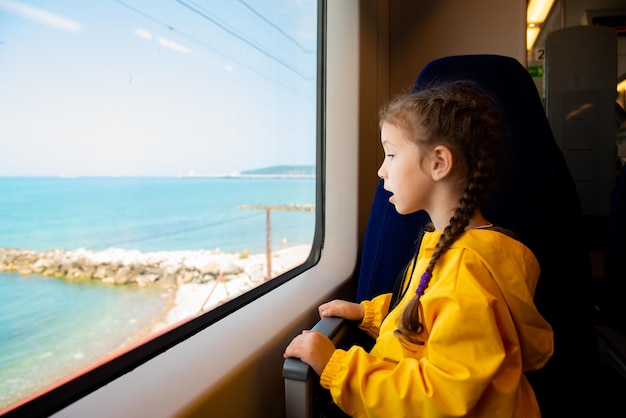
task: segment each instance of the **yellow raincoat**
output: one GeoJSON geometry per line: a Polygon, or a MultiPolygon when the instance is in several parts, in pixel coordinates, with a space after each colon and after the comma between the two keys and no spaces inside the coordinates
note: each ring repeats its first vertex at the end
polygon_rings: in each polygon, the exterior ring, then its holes
{"type": "Polygon", "coordinates": [[[421,335],[424,345],[402,344],[394,334],[397,321],[407,303],[414,295],[421,275],[428,263],[441,232],[425,233],[414,269],[410,269],[405,280],[406,293],[397,307],[386,316],[392,295],[386,294],[364,302],[365,315],[360,327],[377,339],[370,354],[357,345],[346,351],[337,349],[321,375],[321,385],[329,390],[335,402],[351,416],[391,418],[406,417],[522,417],[527,418],[540,416],[536,398],[522,371],[541,369],[553,353],[553,336],[551,327],[536,310],[533,298],[539,272],[538,262],[529,249],[509,236],[493,230],[473,229],[463,233],[436,264],[430,284],[421,300],[425,332],[421,335]]]}

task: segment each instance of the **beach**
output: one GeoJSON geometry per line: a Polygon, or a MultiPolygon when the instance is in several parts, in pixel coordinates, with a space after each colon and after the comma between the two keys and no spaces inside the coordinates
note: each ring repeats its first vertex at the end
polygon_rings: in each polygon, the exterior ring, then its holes
{"type": "MultiPolygon", "coordinates": [[[[30,315],[5,317],[0,321],[1,329],[5,329],[5,360],[0,387],[0,409],[28,396],[67,376],[76,374],[135,348],[228,301],[266,282],[266,253],[223,252],[219,250],[146,252],[112,249],[96,252],[83,250],[40,252],[0,248],[0,269],[12,274],[4,283],[20,283],[23,292],[15,293],[7,303],[15,302],[19,306],[27,305],[30,315]],[[159,280],[135,282],[123,284],[95,278],[46,278],[35,272],[32,277],[14,269],[22,264],[10,264],[7,258],[14,260],[18,255],[43,260],[52,255],[62,256],[60,266],[74,265],[70,271],[78,271],[78,267],[95,263],[125,271],[124,277],[134,277],[127,272],[141,266],[149,276],[157,268],[168,274],[170,268],[180,273],[169,280],[165,286],[159,280]],[[33,299],[33,292],[45,299],[50,299],[50,306],[38,304],[39,298],[33,299]],[[25,336],[16,333],[23,329],[30,330],[25,336]],[[69,322],[73,328],[58,328],[69,322]],[[36,319],[31,326],[27,319],[32,317],[36,319]],[[30,283],[37,283],[36,290],[32,287],[30,283]]],[[[311,244],[284,247],[271,252],[272,278],[277,276],[303,263],[309,256],[311,244]]]]}
{"type": "MultiPolygon", "coordinates": [[[[58,249],[45,252],[0,248],[0,271],[17,272],[23,275],[37,274],[64,278],[68,280],[96,280],[116,286],[132,285],[141,286],[157,286],[166,289],[168,301],[166,307],[154,322],[147,335],[157,332],[208,311],[267,281],[267,253],[248,254],[247,251],[226,253],[219,250],[141,252],[134,250],[109,249],[97,252],[81,249],[67,251],[58,249]]],[[[277,276],[303,263],[310,253],[311,245],[307,244],[288,247],[285,242],[284,247],[271,253],[272,278],[277,276]]]]}
{"type": "Polygon", "coordinates": [[[0,325],[3,343],[0,348],[0,409],[49,385],[153,339],[249,290],[266,283],[265,271],[268,223],[266,207],[272,207],[271,220],[272,277],[276,276],[304,262],[308,256],[315,229],[315,212],[307,210],[315,199],[315,180],[301,178],[193,178],[29,178],[2,178],[0,190],[3,197],[0,207],[5,221],[0,236],[0,305],[3,309],[0,325]]]}
{"type": "MultiPolygon", "coordinates": [[[[150,333],[156,333],[176,324],[189,320],[218,306],[260,285],[266,281],[265,275],[266,253],[254,254],[242,259],[238,253],[228,253],[226,254],[212,254],[212,261],[224,266],[239,266],[242,272],[236,275],[230,274],[216,277],[215,279],[205,283],[186,283],[176,286],[165,313],[158,320],[150,333]]],[[[272,252],[272,270],[275,277],[303,263],[307,259],[312,246],[307,244],[285,248],[272,252]]]]}
{"type": "MultiPolygon", "coordinates": [[[[23,275],[35,274],[79,281],[92,280],[116,286],[156,286],[164,289],[165,307],[148,328],[127,342],[131,345],[206,312],[266,282],[267,253],[249,254],[245,251],[225,253],[218,249],[213,250],[140,252],[136,250],[109,249],[96,252],[84,249],[68,250],[57,249],[45,252],[0,248],[0,272],[18,272],[23,275]]],[[[284,243],[283,248],[271,252],[272,278],[277,276],[303,263],[310,254],[311,244],[288,246],[284,243]]]]}

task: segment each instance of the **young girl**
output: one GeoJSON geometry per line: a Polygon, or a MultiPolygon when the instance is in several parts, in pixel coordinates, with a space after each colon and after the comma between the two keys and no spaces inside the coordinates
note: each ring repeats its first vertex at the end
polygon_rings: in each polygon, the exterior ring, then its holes
{"type": "Polygon", "coordinates": [[[417,93],[395,99],[381,113],[381,140],[386,157],[378,172],[391,196],[390,201],[401,215],[424,209],[430,216],[434,230],[425,233],[418,252],[408,268],[398,295],[385,294],[359,304],[338,300],[320,305],[320,317],[336,316],[360,322],[360,327],[377,339],[370,353],[357,345],[346,351],[335,348],[332,342],[319,332],[306,330],[295,338],[286,349],[284,357],[297,357],[310,365],[320,376],[321,385],[329,390],[336,404],[352,417],[540,417],[540,412],[534,394],[523,372],[541,368],[553,354],[553,330],[537,311],[532,301],[540,267],[529,249],[484,218],[479,208],[491,180],[495,178],[500,154],[500,132],[493,101],[473,83],[456,81],[429,87],[417,93]]]}

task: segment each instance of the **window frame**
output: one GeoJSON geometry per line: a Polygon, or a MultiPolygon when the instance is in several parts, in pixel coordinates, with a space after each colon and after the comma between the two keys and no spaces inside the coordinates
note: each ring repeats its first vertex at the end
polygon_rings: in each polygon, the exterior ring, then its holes
{"type": "Polygon", "coordinates": [[[326,84],[327,0],[317,0],[318,15],[317,24],[316,95],[316,133],[315,226],[311,252],[302,264],[256,287],[205,313],[180,324],[175,325],[149,336],[145,340],[117,353],[112,357],[101,360],[33,395],[15,403],[2,412],[2,417],[25,416],[50,416],[131,371],[228,316],[254,301],[270,293],[275,289],[318,264],[321,257],[324,240],[325,175],[326,125],[325,111],[326,105],[326,84]]]}

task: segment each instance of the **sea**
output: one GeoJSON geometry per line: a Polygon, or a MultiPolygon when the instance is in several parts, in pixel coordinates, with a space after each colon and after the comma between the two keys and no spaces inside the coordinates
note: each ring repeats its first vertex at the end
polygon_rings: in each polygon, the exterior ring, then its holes
{"type": "MultiPolygon", "coordinates": [[[[257,253],[265,252],[268,227],[266,207],[270,207],[270,232],[272,248],[312,243],[316,216],[312,211],[278,210],[289,205],[313,205],[315,201],[315,179],[308,177],[192,177],[168,178],[138,177],[127,178],[107,177],[0,177],[0,247],[44,251],[55,249],[73,250],[83,248],[95,251],[121,249],[146,252],[212,250],[257,253]]],[[[2,272],[0,276],[0,411],[105,357],[126,344],[150,326],[168,304],[168,293],[165,289],[119,285],[115,286],[91,281],[71,281],[41,276],[2,272]]]]}

